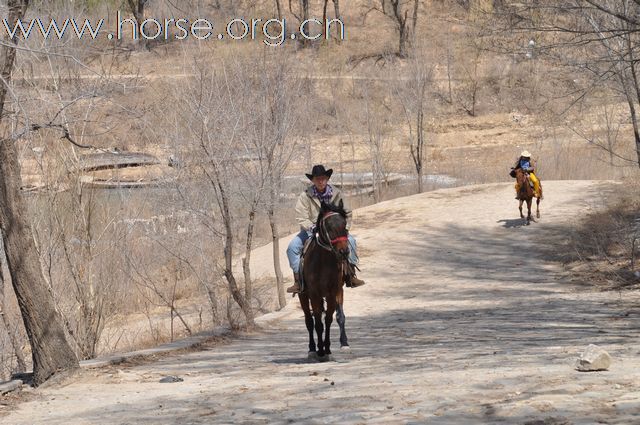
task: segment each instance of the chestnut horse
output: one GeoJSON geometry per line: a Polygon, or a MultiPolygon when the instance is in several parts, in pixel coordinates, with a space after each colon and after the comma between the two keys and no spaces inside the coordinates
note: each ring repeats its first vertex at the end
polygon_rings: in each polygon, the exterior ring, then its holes
{"type": "Polygon", "coordinates": [[[308,247],[303,255],[302,270],[303,289],[299,296],[301,306],[304,312],[306,326],[309,333],[309,357],[317,356],[319,360],[329,360],[323,356],[331,354],[330,344],[330,329],[333,319],[333,315],[337,310],[337,319],[340,329],[340,341],[342,347],[349,347],[345,330],[345,317],[343,309],[343,286],[349,253],[348,234],[346,227],[346,213],[341,200],[338,205],[322,203],[317,222],[316,234],[311,240],[308,247]],[[322,322],[322,314],[326,299],[325,326],[322,322]],[[314,337],[314,328],[317,335],[317,352],[314,337]]]}
{"type": "MultiPolygon", "coordinates": [[[[519,206],[520,216],[523,220],[525,218],[522,211],[523,204],[526,200],[528,212],[526,219],[526,224],[528,225],[532,219],[531,210],[532,200],[535,196],[534,190],[531,185],[528,175],[520,168],[515,171],[515,176],[519,186],[519,191],[517,195],[519,200],[519,206]]],[[[540,218],[539,206],[542,194],[540,193],[539,197],[536,197],[536,217],[540,218]]],[[[540,187],[540,192],[543,190],[540,187]]]]}

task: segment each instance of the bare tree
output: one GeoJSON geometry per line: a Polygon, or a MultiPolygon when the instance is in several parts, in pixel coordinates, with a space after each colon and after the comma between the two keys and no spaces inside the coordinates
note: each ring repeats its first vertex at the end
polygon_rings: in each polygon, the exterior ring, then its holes
{"type": "MultiPolygon", "coordinates": [[[[28,209],[20,192],[21,178],[18,157],[17,140],[4,136],[0,143],[0,224],[12,282],[18,301],[32,349],[33,369],[33,380],[35,385],[40,384],[57,372],[78,367],[78,360],[66,339],[60,315],[55,309],[52,296],[45,283],[28,220],[24,213],[28,209]]],[[[0,121],[3,117],[6,97],[11,90],[10,82],[18,45],[18,38],[3,41],[0,60],[0,121]]],[[[28,0],[8,0],[8,21],[12,23],[23,18],[28,6],[28,0]]]]}
{"type": "MultiPolygon", "coordinates": [[[[296,142],[291,137],[303,112],[301,98],[303,81],[293,77],[288,69],[290,65],[288,58],[279,55],[278,59],[270,57],[272,63],[263,62],[264,67],[257,79],[256,88],[253,92],[256,97],[255,104],[259,106],[250,132],[254,150],[257,154],[260,172],[253,175],[265,182],[266,188],[262,189],[263,197],[260,205],[265,205],[271,229],[272,249],[276,286],[280,309],[286,305],[285,291],[280,263],[279,231],[276,215],[281,203],[282,179],[286,169],[297,150],[296,142]]],[[[253,185],[260,188],[260,184],[253,185]]]]}
{"type": "Polygon", "coordinates": [[[574,78],[575,86],[570,88],[564,96],[558,92],[558,86],[553,88],[555,99],[570,98],[568,107],[564,111],[581,104],[593,95],[604,89],[616,94],[628,106],[628,115],[633,128],[635,159],[631,159],[622,152],[613,152],[619,159],[637,163],[640,168],[640,126],[638,117],[640,105],[640,79],[637,61],[640,54],[640,41],[637,36],[640,29],[640,4],[634,0],[576,0],[566,1],[550,0],[543,3],[511,5],[506,15],[511,34],[525,32],[529,34],[535,34],[538,39],[535,49],[551,63],[580,75],[580,79],[574,78]]]}
{"type": "Polygon", "coordinates": [[[198,76],[190,87],[181,87],[179,99],[184,108],[178,111],[182,119],[183,128],[197,143],[193,146],[185,146],[185,154],[190,157],[193,166],[199,169],[213,196],[211,200],[210,211],[215,211],[216,225],[211,227],[222,240],[224,260],[222,268],[230,294],[243,311],[248,327],[254,327],[254,315],[250,300],[241,291],[234,273],[234,252],[237,242],[238,222],[238,209],[234,206],[239,194],[237,164],[240,159],[237,148],[241,143],[243,133],[252,112],[246,97],[237,97],[233,94],[244,84],[240,65],[236,68],[223,62],[222,69],[219,73],[207,63],[196,63],[195,69],[198,76]],[[184,95],[185,89],[189,95],[184,95]]]}
{"type": "Polygon", "coordinates": [[[481,52],[480,48],[473,48],[466,57],[466,60],[461,60],[459,67],[463,70],[463,74],[459,84],[455,91],[458,99],[459,104],[466,113],[472,117],[476,117],[476,109],[479,93],[481,86],[481,77],[479,68],[480,64],[481,52]]]}
{"type": "Polygon", "coordinates": [[[141,25],[144,20],[145,11],[145,7],[148,1],[149,0],[126,0],[128,6],[130,10],[134,16],[134,18],[138,24],[138,28],[140,29],[141,25]]]}
{"type": "Polygon", "coordinates": [[[423,190],[423,178],[426,159],[426,129],[425,120],[428,91],[432,83],[432,74],[433,70],[422,53],[416,49],[410,63],[406,78],[395,81],[394,92],[401,105],[405,122],[409,130],[409,141],[410,153],[417,177],[417,187],[420,194],[423,190]]]}
{"type": "MultiPolygon", "coordinates": [[[[342,21],[342,18],[340,10],[340,5],[339,0],[332,0],[334,7],[335,20],[336,19],[342,21]]],[[[328,14],[327,12],[329,0],[324,0],[323,9],[323,25],[327,25],[326,24],[328,20],[328,14]]],[[[339,44],[341,42],[340,37],[337,38],[339,44]]]]}
{"type": "Polygon", "coordinates": [[[398,32],[398,50],[396,54],[402,58],[407,58],[415,34],[420,8],[420,0],[372,0],[372,4],[370,4],[367,14],[372,11],[377,11],[392,20],[398,32]]]}
{"type": "Polygon", "coordinates": [[[365,140],[370,154],[372,181],[374,202],[380,202],[381,198],[382,183],[385,179],[386,171],[385,159],[387,159],[386,144],[387,117],[389,116],[389,110],[387,105],[372,98],[371,90],[365,85],[364,89],[365,115],[367,130],[367,136],[365,140]],[[378,108],[378,105],[383,107],[381,112],[378,108]]]}

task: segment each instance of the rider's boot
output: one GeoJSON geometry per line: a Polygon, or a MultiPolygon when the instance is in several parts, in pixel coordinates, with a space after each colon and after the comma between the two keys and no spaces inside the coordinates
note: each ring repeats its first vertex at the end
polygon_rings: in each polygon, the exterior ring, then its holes
{"type": "Polygon", "coordinates": [[[365,285],[365,281],[364,281],[360,279],[356,276],[356,271],[355,266],[349,263],[348,265],[348,269],[347,274],[345,277],[345,282],[347,287],[351,287],[353,288],[365,285]]]}
{"type": "Polygon", "coordinates": [[[293,273],[294,277],[294,284],[286,290],[289,294],[290,293],[296,294],[301,292],[300,279],[299,273],[295,272],[293,273]]]}

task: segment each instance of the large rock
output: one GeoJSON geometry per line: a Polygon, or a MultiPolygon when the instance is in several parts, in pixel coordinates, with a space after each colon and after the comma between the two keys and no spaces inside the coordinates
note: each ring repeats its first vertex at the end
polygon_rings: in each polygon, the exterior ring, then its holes
{"type": "Polygon", "coordinates": [[[611,364],[611,357],[606,351],[596,345],[590,344],[576,361],[575,368],[579,371],[596,371],[607,370],[611,364]]]}

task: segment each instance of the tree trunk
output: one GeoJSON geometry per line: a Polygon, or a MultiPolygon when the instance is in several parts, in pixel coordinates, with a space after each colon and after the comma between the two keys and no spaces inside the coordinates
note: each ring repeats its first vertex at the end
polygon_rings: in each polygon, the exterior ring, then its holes
{"type": "MultiPolygon", "coordinates": [[[[629,56],[630,70],[636,95],[636,100],[640,102],[640,84],[637,77],[636,70],[634,51],[631,41],[631,34],[626,34],[625,38],[627,43],[627,47],[629,56]]],[[[640,167],[640,136],[638,130],[638,126],[635,108],[633,106],[633,101],[629,97],[630,107],[630,111],[632,118],[633,127],[638,166],[640,167]]],[[[631,30],[627,24],[627,28],[630,32],[631,30]]]]}
{"type": "MultiPolygon", "coordinates": [[[[300,3],[302,15],[302,22],[300,23],[307,21],[309,18],[309,0],[300,0],[300,3]]],[[[303,40],[302,45],[306,47],[310,45],[310,40],[309,40],[305,37],[303,40]]],[[[311,36],[310,32],[309,31],[310,26],[307,22],[307,24],[304,29],[307,35],[311,36]]]]}
{"type": "Polygon", "coordinates": [[[250,270],[250,262],[252,246],[252,240],[254,231],[256,211],[257,205],[253,204],[251,210],[249,214],[249,220],[247,230],[247,236],[246,245],[245,256],[242,261],[243,266],[243,270],[245,282],[245,297],[248,303],[251,304],[253,295],[252,292],[252,284],[250,270]]]}
{"type": "MultiPolygon", "coordinates": [[[[339,0],[333,0],[334,6],[335,19],[337,19],[342,22],[342,17],[340,13],[340,9],[339,0]]],[[[337,37],[336,40],[338,44],[340,44],[342,40],[342,37],[337,37]]],[[[324,22],[324,25],[326,25],[326,22],[324,22]]]]}
{"type": "Polygon", "coordinates": [[[335,17],[337,19],[341,20],[341,18],[339,0],[333,0],[334,5],[335,17]]]}
{"type": "Polygon", "coordinates": [[[323,18],[322,20],[323,24],[325,27],[326,29],[327,15],[327,11],[328,1],[330,0],[324,0],[323,9],[323,18]]]}
{"type": "MultiPolygon", "coordinates": [[[[55,309],[52,294],[47,290],[29,223],[26,219],[27,206],[19,191],[21,183],[20,167],[16,142],[8,138],[0,141],[0,227],[6,252],[9,271],[31,346],[33,362],[33,384],[39,385],[57,372],[78,367],[78,359],[67,342],[61,323],[61,316],[55,309]]],[[[8,90],[7,85],[10,80],[16,54],[16,49],[8,43],[2,49],[0,64],[3,83],[0,87],[0,120],[3,114],[5,98],[8,90]]],[[[28,4],[28,0],[8,0],[8,21],[12,23],[23,17],[28,4]]],[[[17,45],[17,39],[11,41],[17,45]]]]}
{"type": "MultiPolygon", "coordinates": [[[[398,28],[399,34],[399,45],[398,56],[401,58],[407,58],[407,44],[408,34],[409,30],[407,26],[407,12],[403,16],[402,10],[402,6],[400,0],[392,0],[391,4],[393,15],[393,19],[395,19],[398,28]]],[[[385,2],[383,2],[383,11],[384,7],[385,2]]]]}
{"type": "Polygon", "coordinates": [[[5,278],[8,276],[8,268],[6,262],[6,255],[1,239],[0,242],[0,316],[7,333],[13,351],[16,358],[17,368],[16,366],[16,371],[22,373],[26,372],[26,362],[18,340],[17,333],[18,330],[12,325],[12,321],[8,318],[7,305],[8,305],[5,292],[7,282],[5,278]]]}
{"type": "Polygon", "coordinates": [[[640,135],[638,131],[637,125],[637,121],[635,124],[634,131],[635,144],[636,148],[636,152],[638,160],[638,165],[640,168],[640,135]]]}
{"type": "Polygon", "coordinates": [[[414,0],[413,18],[412,27],[412,36],[415,37],[417,23],[418,17],[419,4],[419,0],[414,0]]]}
{"type": "Polygon", "coordinates": [[[277,289],[280,310],[286,306],[286,297],[283,278],[281,269],[280,260],[279,234],[277,224],[274,215],[274,211],[272,205],[269,208],[268,214],[272,235],[273,258],[277,289]]]}
{"type": "Polygon", "coordinates": [[[134,16],[134,18],[138,24],[138,29],[140,30],[141,25],[144,20],[144,10],[147,0],[128,0],[129,7],[131,11],[134,16]]]}
{"type": "Polygon", "coordinates": [[[278,19],[281,20],[282,18],[282,11],[281,4],[280,0],[275,0],[277,11],[278,19]]]}
{"type": "Polygon", "coordinates": [[[421,83],[417,118],[416,127],[416,139],[417,137],[416,146],[416,151],[414,159],[418,176],[418,192],[423,193],[423,181],[424,159],[424,146],[425,142],[424,137],[424,100],[426,89],[426,82],[422,81],[421,83]]]}
{"type": "Polygon", "coordinates": [[[453,103],[452,77],[452,71],[451,67],[452,63],[451,44],[451,35],[450,30],[447,30],[447,46],[446,50],[447,60],[447,71],[448,93],[449,98],[448,102],[451,106],[453,103]]]}
{"type": "Polygon", "coordinates": [[[418,132],[416,146],[414,157],[414,163],[417,175],[417,180],[418,184],[417,185],[418,193],[423,193],[423,165],[421,143],[422,143],[420,133],[418,132]]]}
{"type": "Polygon", "coordinates": [[[640,168],[640,130],[637,118],[635,105],[629,93],[625,92],[629,109],[629,114],[632,122],[636,151],[638,159],[638,164],[640,168]]]}
{"type": "Polygon", "coordinates": [[[214,164],[216,177],[215,186],[216,184],[222,210],[221,213],[225,228],[225,241],[224,246],[225,266],[224,273],[231,294],[236,303],[240,306],[247,320],[247,327],[251,328],[255,327],[254,317],[252,309],[250,304],[243,295],[239,289],[233,271],[233,229],[231,213],[229,206],[229,200],[226,192],[223,186],[220,182],[221,175],[214,164]]]}
{"type": "Polygon", "coordinates": [[[404,58],[408,57],[407,50],[407,31],[406,26],[405,24],[401,24],[399,30],[399,48],[398,55],[400,58],[404,58]]]}
{"type": "Polygon", "coordinates": [[[379,154],[378,150],[374,147],[374,152],[372,156],[371,171],[372,169],[372,186],[374,202],[376,204],[380,202],[380,188],[378,164],[377,157],[379,154]]]}
{"type": "Polygon", "coordinates": [[[20,169],[15,141],[5,139],[0,142],[0,222],[12,282],[32,349],[34,380],[35,385],[42,383],[58,371],[78,367],[78,360],[66,340],[62,325],[62,318],[55,308],[52,294],[47,289],[38,258],[29,224],[25,218],[26,204],[19,193],[20,181],[20,169]]]}

